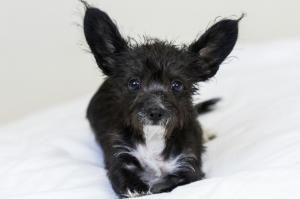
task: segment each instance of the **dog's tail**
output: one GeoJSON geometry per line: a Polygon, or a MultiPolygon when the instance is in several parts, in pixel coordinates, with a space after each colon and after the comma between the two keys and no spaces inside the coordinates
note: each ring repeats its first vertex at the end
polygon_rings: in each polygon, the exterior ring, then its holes
{"type": "Polygon", "coordinates": [[[195,108],[195,109],[199,115],[207,113],[213,110],[215,106],[221,99],[222,98],[214,98],[207,100],[199,103],[194,106],[195,108]]]}

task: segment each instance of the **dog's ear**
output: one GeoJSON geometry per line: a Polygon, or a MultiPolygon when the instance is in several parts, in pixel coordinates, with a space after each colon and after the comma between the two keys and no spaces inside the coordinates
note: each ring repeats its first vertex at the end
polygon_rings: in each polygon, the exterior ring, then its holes
{"type": "Polygon", "coordinates": [[[112,75],[114,70],[114,60],[117,55],[122,52],[126,50],[128,47],[126,42],[121,35],[117,27],[106,13],[96,8],[91,7],[87,6],[84,18],[84,31],[87,42],[95,58],[97,63],[102,70],[104,74],[108,75],[112,75]]]}
{"type": "Polygon", "coordinates": [[[204,81],[215,75],[219,68],[219,66],[230,53],[232,50],[237,40],[238,34],[238,23],[241,18],[237,20],[224,19],[218,22],[208,29],[199,39],[192,43],[189,47],[189,51],[193,53],[197,53],[201,61],[199,64],[192,69],[193,73],[196,77],[197,81],[204,81]]]}

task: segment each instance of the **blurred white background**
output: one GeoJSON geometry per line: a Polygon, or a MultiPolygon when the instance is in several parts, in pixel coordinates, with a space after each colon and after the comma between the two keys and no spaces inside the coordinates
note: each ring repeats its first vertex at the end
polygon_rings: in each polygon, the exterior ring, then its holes
{"type": "MultiPolygon", "coordinates": [[[[95,91],[103,78],[94,61],[93,57],[84,50],[88,49],[84,39],[81,27],[75,24],[81,24],[83,16],[83,6],[76,0],[51,0],[46,1],[36,0],[18,1],[14,0],[6,1],[2,0],[0,8],[0,100],[0,125],[16,120],[28,114],[72,99],[95,91]]],[[[247,17],[242,20],[240,31],[239,46],[248,43],[258,43],[279,40],[290,40],[300,37],[300,0],[294,0],[250,0],[246,1],[236,0],[219,1],[215,0],[204,1],[200,0],[179,1],[173,0],[126,0],[95,0],[88,2],[106,11],[118,24],[123,34],[136,37],[144,34],[165,39],[175,40],[179,43],[192,41],[210,25],[218,16],[225,17],[239,16],[243,12],[247,13],[247,17]]],[[[260,57],[253,57],[254,60],[260,57]]]]}

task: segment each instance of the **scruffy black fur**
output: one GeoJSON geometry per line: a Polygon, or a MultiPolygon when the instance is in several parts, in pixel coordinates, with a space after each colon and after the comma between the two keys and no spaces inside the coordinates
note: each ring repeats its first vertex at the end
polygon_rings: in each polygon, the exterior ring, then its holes
{"type": "Polygon", "coordinates": [[[210,110],[212,105],[219,100],[214,99],[198,105],[194,107],[192,103],[192,96],[196,90],[195,84],[201,81],[205,81],[214,76],[218,70],[219,66],[232,50],[236,42],[238,34],[238,20],[225,19],[218,22],[208,29],[200,38],[188,45],[178,46],[166,41],[155,39],[146,39],[144,43],[137,44],[123,38],[115,25],[106,13],[96,8],[87,5],[84,20],[84,31],[86,39],[99,67],[107,77],[90,102],[87,113],[87,117],[98,141],[103,149],[108,176],[116,193],[121,197],[129,193],[135,193],[144,194],[170,191],[178,186],[202,179],[204,175],[201,169],[202,162],[201,155],[203,151],[202,130],[197,119],[198,113],[202,113],[210,110]],[[152,170],[145,166],[142,159],[140,159],[132,153],[139,143],[142,147],[147,143],[143,130],[145,125],[162,125],[165,129],[163,137],[165,146],[159,155],[162,163],[172,160],[176,162],[172,174],[162,169],[161,177],[152,177],[152,170]]]}

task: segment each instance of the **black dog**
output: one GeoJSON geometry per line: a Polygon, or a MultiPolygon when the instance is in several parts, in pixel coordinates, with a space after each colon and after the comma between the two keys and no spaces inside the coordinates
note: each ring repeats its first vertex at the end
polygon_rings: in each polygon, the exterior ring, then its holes
{"type": "MultiPolygon", "coordinates": [[[[90,102],[87,113],[88,119],[98,141],[103,149],[106,167],[113,188],[120,197],[132,194],[139,195],[169,191],[178,186],[202,179],[204,175],[201,169],[202,164],[201,155],[203,151],[202,131],[197,119],[198,113],[192,103],[192,96],[196,90],[195,84],[201,81],[205,81],[214,76],[223,60],[227,57],[232,50],[236,42],[238,34],[238,23],[240,19],[234,20],[225,19],[218,22],[210,28],[198,39],[190,45],[180,47],[168,42],[155,39],[147,39],[141,44],[132,43],[122,37],[116,26],[105,12],[87,5],[84,21],[84,34],[98,65],[107,78],[90,102]]],[[[216,101],[212,100],[196,106],[199,112],[207,110],[216,101]]]]}

